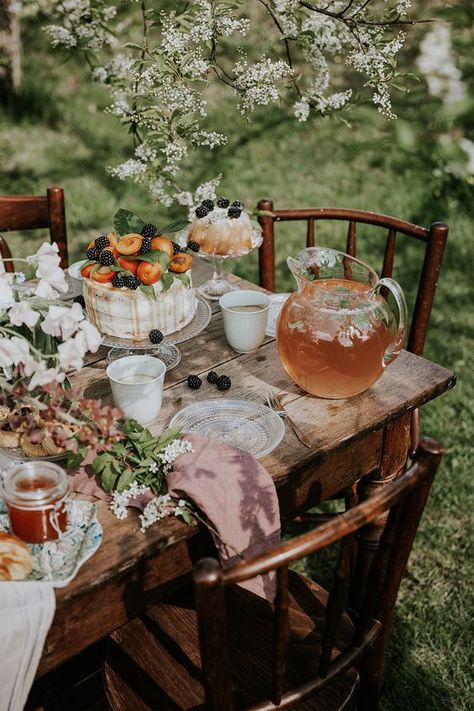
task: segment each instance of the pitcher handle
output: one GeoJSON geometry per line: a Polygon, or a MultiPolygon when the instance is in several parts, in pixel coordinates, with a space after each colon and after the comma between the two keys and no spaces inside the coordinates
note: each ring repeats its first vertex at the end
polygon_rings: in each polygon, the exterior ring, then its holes
{"type": "Polygon", "coordinates": [[[384,366],[390,364],[399,354],[405,345],[407,338],[408,315],[407,306],[404,294],[399,284],[391,278],[386,277],[380,279],[375,286],[374,291],[378,294],[384,287],[390,291],[394,297],[398,308],[399,314],[398,331],[395,339],[386,350],[383,357],[384,366]]]}

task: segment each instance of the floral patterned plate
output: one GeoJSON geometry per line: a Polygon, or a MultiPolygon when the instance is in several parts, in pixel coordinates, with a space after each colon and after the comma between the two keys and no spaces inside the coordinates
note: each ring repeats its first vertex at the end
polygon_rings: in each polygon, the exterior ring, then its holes
{"type": "MultiPolygon", "coordinates": [[[[32,580],[49,583],[54,587],[64,587],[74,578],[80,568],[96,551],[102,542],[103,530],[96,516],[96,508],[94,504],[87,501],[74,499],[67,502],[68,509],[69,525],[59,541],[52,541],[42,544],[28,544],[33,558],[33,570],[26,580],[32,580]]],[[[0,497],[0,531],[10,532],[9,521],[4,501],[0,497]]]]}

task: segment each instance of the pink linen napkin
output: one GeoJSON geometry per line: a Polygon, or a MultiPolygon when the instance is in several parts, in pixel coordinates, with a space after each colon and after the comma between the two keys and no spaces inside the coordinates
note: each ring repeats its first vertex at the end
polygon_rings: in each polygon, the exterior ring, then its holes
{"type": "MultiPolygon", "coordinates": [[[[176,460],[173,469],[167,476],[168,491],[173,497],[190,499],[206,516],[218,534],[213,536],[223,568],[239,560],[237,552],[245,559],[262,554],[280,542],[280,520],[278,499],[272,478],[263,466],[249,453],[222,442],[188,434],[184,438],[192,442],[194,451],[180,455],[176,460]]],[[[274,576],[265,575],[242,583],[243,587],[273,603],[275,593],[274,576]]]]}

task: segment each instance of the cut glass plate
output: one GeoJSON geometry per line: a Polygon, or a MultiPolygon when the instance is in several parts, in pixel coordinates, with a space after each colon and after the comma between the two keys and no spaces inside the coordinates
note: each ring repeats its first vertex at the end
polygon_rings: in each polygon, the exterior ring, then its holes
{"type": "Polygon", "coordinates": [[[199,401],[188,406],[177,413],[170,422],[170,426],[179,428],[185,432],[190,432],[213,439],[220,440],[246,451],[258,458],[265,456],[278,446],[284,435],[285,427],[281,419],[274,411],[263,405],[252,401],[240,400],[219,399],[217,400],[199,401]]]}

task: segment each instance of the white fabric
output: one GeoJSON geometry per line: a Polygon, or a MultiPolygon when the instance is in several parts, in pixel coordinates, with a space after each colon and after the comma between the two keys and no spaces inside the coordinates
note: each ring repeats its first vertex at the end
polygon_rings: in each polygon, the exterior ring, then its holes
{"type": "Polygon", "coordinates": [[[36,582],[2,582],[0,589],[0,711],[22,711],[37,671],[46,637],[54,616],[55,608],[55,595],[52,585],[36,582]]]}

